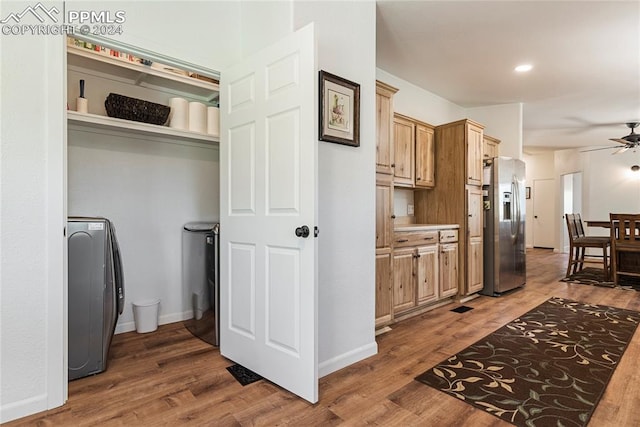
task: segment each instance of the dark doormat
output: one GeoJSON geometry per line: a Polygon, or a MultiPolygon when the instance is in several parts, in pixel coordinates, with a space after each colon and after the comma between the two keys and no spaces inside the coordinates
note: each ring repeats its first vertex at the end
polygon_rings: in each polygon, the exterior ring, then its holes
{"type": "Polygon", "coordinates": [[[263,377],[244,367],[238,364],[236,364],[226,368],[240,384],[244,386],[263,379],[263,377]]]}
{"type": "Polygon", "coordinates": [[[450,311],[458,313],[464,313],[473,309],[473,307],[465,306],[464,305],[455,308],[451,310],[450,311]]]}

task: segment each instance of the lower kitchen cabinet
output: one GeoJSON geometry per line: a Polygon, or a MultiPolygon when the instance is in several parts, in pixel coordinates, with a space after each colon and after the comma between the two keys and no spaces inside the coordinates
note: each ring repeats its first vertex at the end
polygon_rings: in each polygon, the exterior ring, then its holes
{"type": "Polygon", "coordinates": [[[375,309],[376,323],[376,327],[391,323],[393,310],[392,303],[392,257],[390,248],[376,249],[376,261],[375,265],[376,271],[376,304],[375,309]]]}
{"type": "Polygon", "coordinates": [[[416,250],[412,248],[394,250],[393,261],[393,309],[395,314],[413,308],[416,304],[415,296],[416,282],[417,275],[415,269],[415,254],[416,250]]]}
{"type": "Polygon", "coordinates": [[[417,248],[417,304],[419,305],[435,301],[439,298],[438,279],[438,245],[431,245],[417,248]]]}
{"type": "MultiPolygon", "coordinates": [[[[457,230],[448,230],[444,231],[424,231],[395,232],[392,269],[393,285],[392,300],[392,319],[400,315],[404,318],[424,311],[431,305],[441,300],[455,296],[458,291],[458,237],[457,230]]],[[[375,318],[379,319],[379,314],[377,310],[375,318]]],[[[381,303],[377,302],[376,307],[381,303]]]]}
{"type": "Polygon", "coordinates": [[[445,297],[455,296],[458,291],[458,243],[440,244],[439,265],[440,274],[439,277],[439,285],[440,297],[444,298],[445,297]]]}
{"type": "Polygon", "coordinates": [[[470,236],[468,244],[468,257],[469,261],[468,268],[468,289],[467,294],[472,294],[481,291],[484,285],[483,276],[483,242],[482,237],[471,238],[470,236]]]}

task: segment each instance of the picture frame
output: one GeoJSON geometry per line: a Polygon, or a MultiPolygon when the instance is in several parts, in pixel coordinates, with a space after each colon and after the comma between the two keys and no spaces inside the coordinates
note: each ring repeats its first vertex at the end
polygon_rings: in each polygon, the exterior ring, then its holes
{"type": "Polygon", "coordinates": [[[319,140],[356,147],[360,147],[360,85],[320,69],[319,76],[319,140]]]}
{"type": "Polygon", "coordinates": [[[525,198],[527,199],[531,199],[531,187],[525,187],[525,198]]]}

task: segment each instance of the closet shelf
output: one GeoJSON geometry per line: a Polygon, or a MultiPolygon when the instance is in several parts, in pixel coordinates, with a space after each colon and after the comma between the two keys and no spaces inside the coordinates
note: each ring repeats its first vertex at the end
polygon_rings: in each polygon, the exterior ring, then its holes
{"type": "Polygon", "coordinates": [[[68,66],[77,67],[83,70],[90,70],[106,75],[113,76],[143,87],[162,88],[178,94],[185,94],[206,102],[211,102],[219,98],[219,85],[192,77],[175,73],[163,68],[158,68],[95,53],[90,50],[67,45],[67,56],[68,66]]]}
{"type": "Polygon", "coordinates": [[[200,146],[204,144],[209,146],[218,145],[219,141],[219,137],[217,136],[156,125],[126,120],[93,114],[84,113],[80,113],[73,111],[67,111],[67,117],[70,127],[79,127],[112,132],[123,132],[135,134],[139,136],[154,137],[160,137],[170,142],[185,145],[196,145],[200,146]]]}

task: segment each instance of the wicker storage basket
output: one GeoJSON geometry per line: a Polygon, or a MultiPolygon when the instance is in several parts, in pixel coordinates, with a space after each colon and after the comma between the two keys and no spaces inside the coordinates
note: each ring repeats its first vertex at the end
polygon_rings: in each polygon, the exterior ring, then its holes
{"type": "Polygon", "coordinates": [[[159,125],[164,125],[167,121],[170,111],[170,107],[163,105],[121,95],[110,93],[105,101],[105,107],[108,116],[123,119],[159,125]]]}

